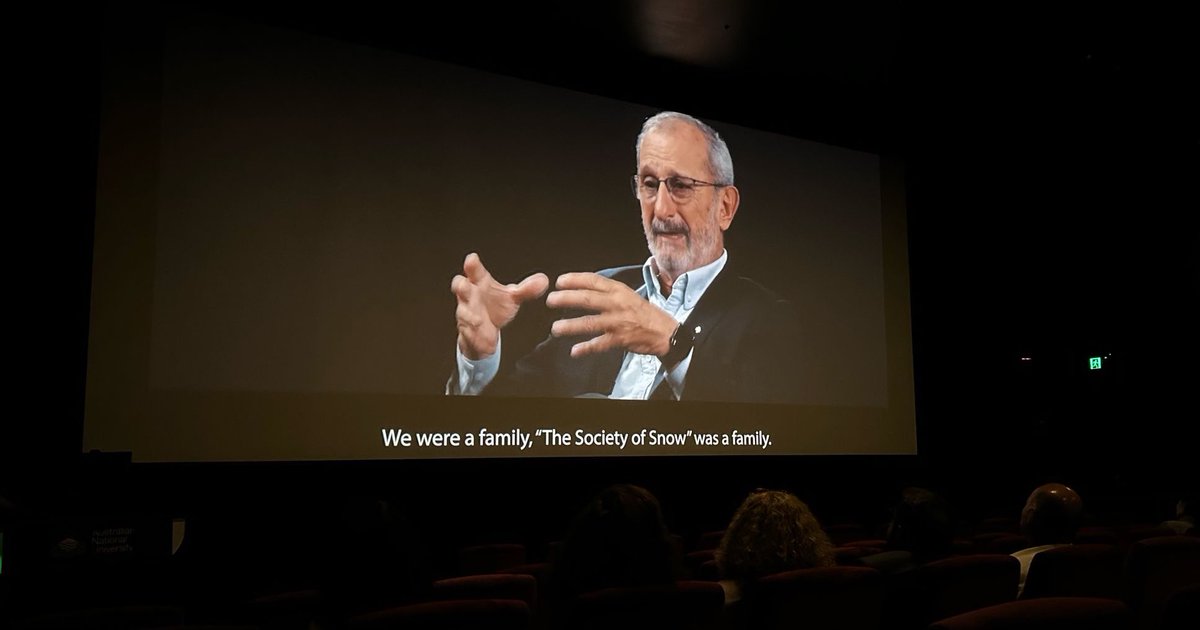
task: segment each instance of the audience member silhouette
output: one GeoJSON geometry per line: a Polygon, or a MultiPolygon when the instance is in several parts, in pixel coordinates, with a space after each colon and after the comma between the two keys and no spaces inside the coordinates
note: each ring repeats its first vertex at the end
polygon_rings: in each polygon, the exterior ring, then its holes
{"type": "Polygon", "coordinates": [[[431,561],[428,557],[423,534],[401,502],[372,497],[349,497],[343,504],[337,527],[321,545],[325,550],[322,591],[326,594],[330,614],[334,617],[348,616],[423,600],[427,598],[432,580],[431,561]]]}
{"type": "Polygon", "coordinates": [[[1038,487],[1031,493],[1021,513],[1020,525],[1022,534],[1028,539],[1030,546],[1011,555],[1020,561],[1021,567],[1018,595],[1023,591],[1027,574],[1034,556],[1043,551],[1072,543],[1080,524],[1083,504],[1079,495],[1069,487],[1055,482],[1038,487]]]}
{"type": "Polygon", "coordinates": [[[950,553],[953,537],[953,526],[948,506],[942,498],[930,490],[916,487],[909,487],[902,490],[900,502],[893,508],[892,517],[888,525],[886,550],[881,553],[861,558],[862,564],[890,574],[906,572],[929,562],[947,557],[950,553]]]}
{"type": "Polygon", "coordinates": [[[772,574],[802,568],[832,567],[835,563],[833,545],[806,504],[792,494],[784,491],[758,490],[748,496],[735,513],[715,554],[716,561],[722,577],[721,585],[726,589],[726,603],[733,603],[752,596],[755,580],[772,574]]]}
{"type": "Polygon", "coordinates": [[[680,561],[671,542],[659,502],[649,490],[633,485],[622,484],[606,488],[583,508],[572,524],[554,564],[554,589],[552,606],[559,608],[578,595],[610,587],[637,587],[673,584],[680,576],[680,561]]]}
{"type": "Polygon", "coordinates": [[[1193,531],[1195,531],[1197,500],[1194,496],[1189,495],[1179,499],[1176,504],[1175,509],[1175,518],[1162,522],[1160,526],[1170,529],[1179,535],[1183,535],[1193,531]]]}

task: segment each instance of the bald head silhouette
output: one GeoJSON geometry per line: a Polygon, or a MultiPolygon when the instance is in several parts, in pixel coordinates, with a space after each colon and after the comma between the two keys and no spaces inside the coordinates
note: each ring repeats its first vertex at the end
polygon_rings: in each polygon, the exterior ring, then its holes
{"type": "Polygon", "coordinates": [[[1079,495],[1071,488],[1062,484],[1053,483],[1040,486],[1031,493],[1021,514],[1021,530],[1033,546],[1069,543],[1073,541],[1081,519],[1083,503],[1079,495]]]}

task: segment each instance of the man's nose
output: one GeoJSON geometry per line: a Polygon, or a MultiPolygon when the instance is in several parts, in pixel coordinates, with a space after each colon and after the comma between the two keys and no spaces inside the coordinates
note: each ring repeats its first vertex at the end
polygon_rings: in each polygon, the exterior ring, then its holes
{"type": "Polygon", "coordinates": [[[655,216],[662,217],[669,217],[675,214],[677,210],[677,204],[670,194],[670,190],[665,180],[659,183],[659,188],[654,201],[655,216]]]}

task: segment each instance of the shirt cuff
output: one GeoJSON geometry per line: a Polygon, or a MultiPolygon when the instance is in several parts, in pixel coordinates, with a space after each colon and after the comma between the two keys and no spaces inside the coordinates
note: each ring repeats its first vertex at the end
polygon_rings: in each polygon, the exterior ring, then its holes
{"type": "Polygon", "coordinates": [[[471,396],[479,394],[495,377],[499,370],[502,343],[502,339],[498,337],[496,351],[492,355],[476,360],[472,360],[466,357],[456,343],[456,352],[457,374],[448,384],[446,393],[471,396]]]}

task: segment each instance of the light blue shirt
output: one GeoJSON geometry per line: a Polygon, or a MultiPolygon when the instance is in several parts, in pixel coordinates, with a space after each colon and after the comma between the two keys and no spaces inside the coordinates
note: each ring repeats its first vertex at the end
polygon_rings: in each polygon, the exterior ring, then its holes
{"type": "MultiPolygon", "coordinates": [[[[714,262],[683,274],[673,282],[670,295],[663,297],[653,257],[644,262],[642,270],[649,301],[670,315],[679,322],[685,321],[713,281],[725,266],[728,255],[724,250],[722,255],[714,262]]],[[[682,396],[685,380],[692,356],[692,351],[669,371],[664,370],[660,359],[656,356],[627,352],[610,398],[617,399],[646,400],[665,377],[676,400],[682,396]]]]}
{"type": "MultiPolygon", "coordinates": [[[[670,295],[663,297],[660,283],[655,271],[657,267],[652,256],[642,266],[644,285],[639,289],[646,291],[649,301],[681,323],[687,319],[703,295],[724,267],[728,257],[727,250],[713,262],[683,274],[673,283],[670,295]]],[[[660,359],[656,356],[627,352],[610,397],[614,399],[645,400],[663,380],[667,380],[675,399],[681,398],[692,352],[668,372],[663,369],[660,359]]],[[[495,378],[499,369],[501,346],[500,342],[494,355],[473,361],[464,356],[456,343],[456,353],[458,370],[457,383],[448,383],[447,393],[453,393],[457,384],[457,393],[464,395],[477,395],[495,378]]]]}

